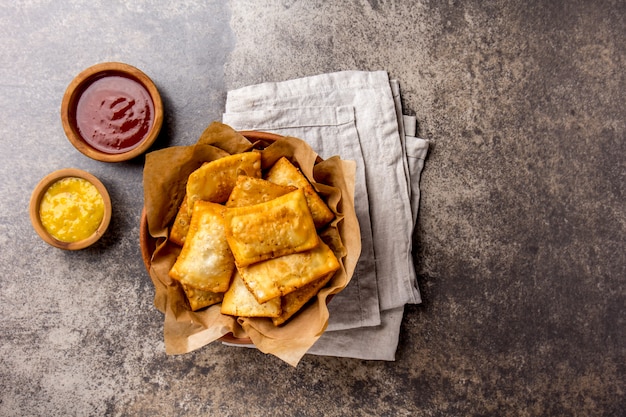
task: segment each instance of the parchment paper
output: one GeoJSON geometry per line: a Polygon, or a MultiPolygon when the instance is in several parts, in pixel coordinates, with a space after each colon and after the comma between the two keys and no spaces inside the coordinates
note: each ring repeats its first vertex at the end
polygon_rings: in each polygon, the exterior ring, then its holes
{"type": "Polygon", "coordinates": [[[219,122],[212,122],[203,133],[195,145],[167,148],[147,154],[144,170],[144,204],[150,236],[154,239],[156,248],[151,257],[149,272],[155,287],[154,305],[164,314],[164,337],[166,352],[170,354],[184,354],[200,348],[230,333],[237,338],[249,338],[260,351],[275,355],[294,367],[326,329],[329,315],[327,305],[333,295],[341,291],[350,281],[361,251],[360,230],[354,207],[355,163],[336,156],[323,160],[301,138],[283,137],[275,141],[260,141],[253,143],[237,131],[219,122]],[[185,188],[188,175],[204,163],[234,153],[246,152],[257,148],[262,154],[262,169],[267,169],[283,155],[297,165],[322,196],[336,216],[333,221],[320,235],[334,251],[342,267],[312,301],[283,326],[277,327],[267,318],[238,318],[221,314],[219,304],[194,312],[190,309],[181,286],[167,275],[180,251],[179,247],[168,241],[169,228],[185,195],[185,188]]]}

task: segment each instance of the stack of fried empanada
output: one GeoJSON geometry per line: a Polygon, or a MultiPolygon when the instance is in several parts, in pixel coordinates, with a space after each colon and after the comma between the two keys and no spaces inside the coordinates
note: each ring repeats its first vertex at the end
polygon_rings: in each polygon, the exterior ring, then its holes
{"type": "Polygon", "coordinates": [[[186,195],[170,228],[170,241],[183,247],[168,275],[180,283],[187,297],[191,309],[195,311],[221,302],[221,313],[241,317],[268,317],[277,325],[284,323],[299,310],[326,285],[340,265],[334,253],[322,240],[318,232],[334,219],[334,214],[302,173],[285,157],[280,158],[263,177],[259,152],[251,151],[221,158],[204,164],[189,176],[186,188],[186,195]]]}

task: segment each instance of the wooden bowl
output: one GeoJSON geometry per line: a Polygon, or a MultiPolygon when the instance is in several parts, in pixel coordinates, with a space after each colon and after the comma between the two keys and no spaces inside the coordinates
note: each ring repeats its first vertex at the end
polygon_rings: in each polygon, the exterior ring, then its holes
{"type": "Polygon", "coordinates": [[[47,243],[55,247],[66,250],[78,250],[83,249],[95,243],[106,231],[110,223],[112,211],[111,201],[107,190],[100,180],[93,175],[80,169],[69,168],[52,172],[41,180],[35,188],[31,196],[29,208],[29,213],[32,225],[39,236],[47,243]],[[92,235],[86,238],[77,241],[67,242],[59,240],[50,234],[43,225],[40,215],[40,206],[43,198],[49,187],[58,181],[69,177],[81,178],[88,181],[93,184],[103,199],[104,205],[104,215],[101,222],[92,235]]]}
{"type": "Polygon", "coordinates": [[[105,62],[89,67],[76,76],[66,89],[61,106],[61,117],[63,128],[69,140],[76,149],[90,158],[105,162],[117,162],[129,160],[146,152],[153,144],[160,132],[163,121],[163,105],[159,92],[150,78],[137,68],[120,62],[105,62]]]}

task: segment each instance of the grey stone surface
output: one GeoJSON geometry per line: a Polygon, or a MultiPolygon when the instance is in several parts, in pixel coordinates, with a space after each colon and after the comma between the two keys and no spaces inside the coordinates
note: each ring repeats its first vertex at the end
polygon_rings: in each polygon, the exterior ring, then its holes
{"type": "Polygon", "coordinates": [[[624,64],[626,57],[626,4],[618,1],[447,1],[244,1],[0,1],[0,122],[2,179],[0,190],[0,416],[111,415],[259,415],[412,415],[619,416],[626,410],[625,276],[626,90],[624,64]],[[415,258],[425,304],[407,307],[396,362],[377,362],[306,356],[296,369],[257,351],[213,344],[185,356],[166,356],[163,349],[161,315],[152,305],[153,288],[141,262],[138,244],[142,161],[104,165],[78,154],[64,137],[59,116],[60,99],[72,77],[92,63],[120,60],[143,69],[158,85],[166,106],[166,124],[157,147],[192,143],[210,121],[221,118],[226,90],[263,81],[277,81],[341,69],[386,70],[401,82],[406,112],[418,116],[419,134],[433,142],[422,180],[422,204],[415,237],[415,258]],[[90,170],[107,185],[115,205],[111,230],[94,248],[79,252],[63,252],[47,246],[34,233],[26,213],[31,190],[43,175],[65,166],[90,170]]]}

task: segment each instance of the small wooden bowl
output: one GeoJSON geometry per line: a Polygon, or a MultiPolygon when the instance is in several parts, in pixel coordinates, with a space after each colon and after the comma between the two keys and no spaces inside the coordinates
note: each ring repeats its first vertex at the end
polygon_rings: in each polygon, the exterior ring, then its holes
{"type": "Polygon", "coordinates": [[[47,243],[57,248],[68,250],[78,250],[83,249],[95,243],[105,232],[110,224],[112,209],[110,197],[106,188],[99,179],[87,172],[79,169],[69,168],[52,172],[41,180],[34,190],[31,196],[29,208],[29,212],[32,225],[39,236],[47,243]],[[60,180],[69,177],[75,177],[85,179],[94,185],[104,200],[104,215],[100,224],[93,234],[87,238],[78,241],[70,242],[61,241],[50,235],[43,225],[39,213],[40,206],[43,196],[51,185],[60,180]]]}
{"type": "Polygon", "coordinates": [[[152,146],[159,134],[163,123],[163,104],[159,93],[154,83],[148,76],[138,69],[130,65],[118,62],[105,62],[89,67],[76,76],[66,89],[61,106],[61,117],[63,128],[68,139],[76,149],[85,155],[93,159],[105,162],[119,162],[132,159],[144,153],[152,146]],[[104,78],[114,76],[121,77],[138,83],[137,88],[147,91],[153,106],[153,112],[151,125],[139,143],[128,147],[128,151],[117,151],[107,152],[96,148],[86,141],[79,131],[76,114],[80,98],[94,82],[104,78]]]}

